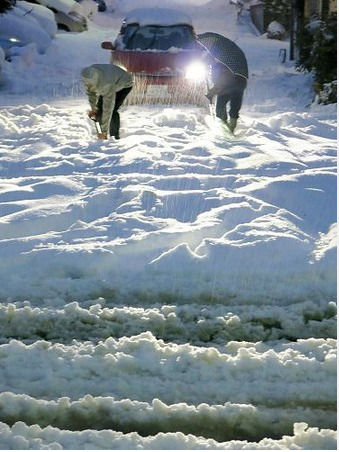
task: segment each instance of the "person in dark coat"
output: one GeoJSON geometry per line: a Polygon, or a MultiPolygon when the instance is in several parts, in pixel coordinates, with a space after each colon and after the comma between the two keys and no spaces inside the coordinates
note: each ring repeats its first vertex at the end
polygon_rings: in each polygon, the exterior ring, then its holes
{"type": "Polygon", "coordinates": [[[225,122],[233,134],[236,127],[239,114],[242,104],[244,90],[246,89],[248,77],[248,67],[246,58],[244,53],[234,42],[219,34],[211,32],[209,32],[198,35],[198,40],[208,51],[215,61],[212,64],[212,78],[213,86],[208,90],[207,97],[211,102],[213,97],[217,95],[216,106],[216,116],[225,122]],[[229,114],[227,111],[228,104],[230,104],[229,114]]]}

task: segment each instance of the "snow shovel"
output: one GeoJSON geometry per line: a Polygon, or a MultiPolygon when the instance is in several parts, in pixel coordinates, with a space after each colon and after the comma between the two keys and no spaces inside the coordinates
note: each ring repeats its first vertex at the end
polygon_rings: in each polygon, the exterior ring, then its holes
{"type": "Polygon", "coordinates": [[[90,118],[93,122],[95,126],[97,136],[102,133],[101,125],[100,124],[96,119],[92,118],[90,118]]]}

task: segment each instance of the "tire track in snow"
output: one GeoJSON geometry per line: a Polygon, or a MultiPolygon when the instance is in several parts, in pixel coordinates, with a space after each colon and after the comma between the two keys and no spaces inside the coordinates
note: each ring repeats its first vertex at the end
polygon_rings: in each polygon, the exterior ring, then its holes
{"type": "Polygon", "coordinates": [[[172,305],[157,305],[145,307],[130,307],[126,306],[110,308],[100,305],[100,298],[97,304],[85,309],[75,302],[58,309],[33,307],[28,303],[12,304],[0,304],[0,343],[12,338],[31,342],[40,339],[69,343],[73,339],[97,341],[111,337],[132,336],[149,330],[156,338],[179,343],[189,342],[193,345],[221,345],[231,340],[244,341],[265,341],[281,339],[332,338],[336,338],[336,307],[334,303],[324,303],[317,305],[311,302],[290,305],[286,307],[270,306],[258,307],[254,305],[238,306],[208,305],[202,306],[194,304],[180,306],[172,305]]]}
{"type": "Polygon", "coordinates": [[[291,408],[268,408],[264,406],[255,406],[247,404],[233,404],[228,402],[223,405],[212,405],[203,404],[196,406],[183,403],[168,406],[156,398],[150,403],[134,401],[128,399],[118,401],[111,397],[93,397],[88,395],[76,401],[72,401],[64,397],[54,401],[48,401],[11,393],[1,393],[0,398],[0,420],[11,426],[18,421],[22,421],[29,425],[36,424],[43,428],[49,426],[76,431],[88,429],[102,430],[108,429],[125,433],[136,432],[142,436],[153,436],[161,432],[180,432],[214,439],[219,442],[235,440],[261,441],[265,436],[277,439],[285,435],[293,435],[293,423],[306,422],[310,426],[335,429],[336,425],[336,414],[335,410],[310,409],[301,407],[291,408]]]}
{"type": "Polygon", "coordinates": [[[0,441],[14,449],[73,449],[87,450],[92,449],[130,449],[134,450],[143,449],[168,450],[169,444],[172,449],[202,450],[206,449],[219,450],[248,450],[281,449],[285,450],[300,449],[311,450],[316,443],[318,450],[336,450],[336,433],[332,430],[326,429],[310,428],[304,423],[298,423],[294,425],[293,436],[285,436],[280,440],[266,438],[258,443],[234,440],[221,443],[200,436],[186,435],[180,432],[172,433],[162,433],[144,438],[134,432],[129,434],[107,430],[102,431],[88,430],[81,432],[72,432],[68,430],[59,430],[50,426],[42,429],[38,425],[28,426],[22,422],[18,422],[10,429],[6,424],[0,423],[0,441]]]}
{"type": "Polygon", "coordinates": [[[300,340],[294,343],[271,345],[265,349],[252,343],[230,342],[229,348],[222,352],[213,347],[195,347],[188,344],[178,345],[158,340],[148,332],[137,336],[115,340],[110,338],[96,346],[87,341],[71,345],[53,344],[46,341],[38,341],[28,346],[15,340],[0,346],[0,390],[18,393],[25,393],[34,397],[50,399],[66,396],[76,399],[88,394],[95,396],[113,396],[119,399],[129,398],[135,400],[150,402],[156,397],[168,405],[183,402],[195,405],[199,404],[247,403],[272,407],[299,407],[334,410],[336,405],[336,341],[332,339],[314,339],[300,340]],[[18,372],[17,361],[23,363],[22,372],[18,372]],[[25,375],[25,362],[31,371],[25,375]]]}

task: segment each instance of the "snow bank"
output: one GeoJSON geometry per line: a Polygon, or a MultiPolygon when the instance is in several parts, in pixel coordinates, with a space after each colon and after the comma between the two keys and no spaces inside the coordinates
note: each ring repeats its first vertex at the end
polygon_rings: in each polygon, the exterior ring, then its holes
{"type": "Polygon", "coordinates": [[[25,15],[26,18],[32,16],[36,19],[39,23],[50,36],[52,38],[56,36],[57,30],[57,26],[54,13],[49,9],[41,5],[37,4],[32,5],[32,3],[20,0],[16,2],[16,6],[23,10],[26,14],[25,15]]]}
{"type": "Polygon", "coordinates": [[[39,53],[44,53],[51,43],[51,36],[42,28],[34,17],[26,16],[24,11],[20,7],[15,7],[5,14],[0,14],[0,36],[8,39],[15,38],[25,43],[34,43],[39,53]]]}
{"type": "Polygon", "coordinates": [[[234,441],[219,443],[210,439],[205,439],[191,435],[185,435],[181,433],[161,433],[153,437],[151,436],[144,438],[135,433],[126,434],[110,431],[95,431],[87,430],[83,432],[76,432],[64,431],[49,427],[42,429],[38,425],[28,426],[22,422],[18,422],[11,429],[4,423],[0,423],[1,435],[0,444],[2,448],[13,449],[34,449],[51,448],[56,450],[65,449],[149,449],[163,450],[174,449],[202,450],[207,449],[236,450],[249,449],[254,450],[277,449],[303,449],[336,450],[336,433],[332,430],[327,429],[309,428],[306,423],[295,424],[293,436],[284,436],[280,441],[266,438],[257,443],[242,441],[234,441]]]}
{"type": "Polygon", "coordinates": [[[80,12],[81,10],[81,5],[76,2],[77,1],[71,0],[39,0],[39,2],[43,5],[47,7],[50,7],[67,14],[71,11],[75,11],[80,12]]]}

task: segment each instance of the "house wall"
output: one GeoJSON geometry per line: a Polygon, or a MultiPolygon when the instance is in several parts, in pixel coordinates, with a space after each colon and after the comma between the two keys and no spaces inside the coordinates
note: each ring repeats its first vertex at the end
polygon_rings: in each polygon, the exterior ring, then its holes
{"type": "Polygon", "coordinates": [[[329,12],[327,13],[337,12],[337,0],[305,0],[305,17],[309,18],[313,15],[317,15],[321,17],[323,15],[324,11],[329,12]]]}
{"type": "Polygon", "coordinates": [[[332,13],[337,12],[337,0],[330,0],[329,3],[329,12],[332,13]]]}
{"type": "Polygon", "coordinates": [[[305,5],[304,16],[308,18],[314,15],[320,15],[322,8],[322,6],[323,0],[305,0],[305,5]]]}

